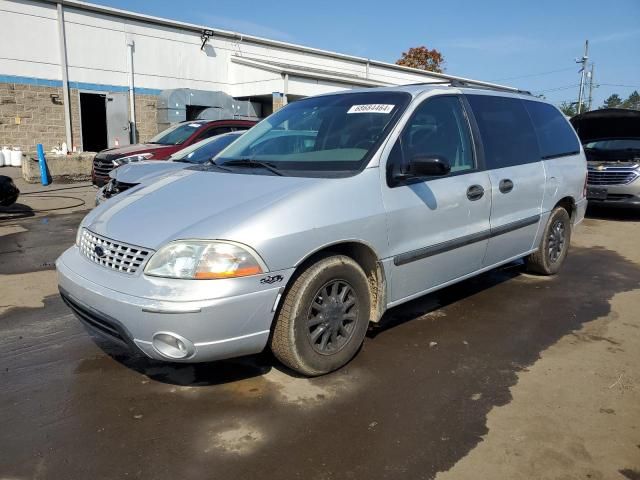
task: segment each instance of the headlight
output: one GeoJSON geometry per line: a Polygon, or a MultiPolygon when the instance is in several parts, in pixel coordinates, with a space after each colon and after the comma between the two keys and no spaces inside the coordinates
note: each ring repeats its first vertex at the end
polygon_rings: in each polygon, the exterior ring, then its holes
{"type": "Polygon", "coordinates": [[[231,242],[187,240],[173,242],[159,249],[152,257],[143,271],[148,275],[170,278],[189,279],[219,279],[239,277],[259,274],[268,270],[257,254],[253,253],[246,247],[231,242]]]}
{"type": "Polygon", "coordinates": [[[153,158],[153,153],[145,153],[141,154],[138,154],[124,157],[112,160],[115,166],[120,166],[126,164],[140,161],[148,159],[153,158]]]}

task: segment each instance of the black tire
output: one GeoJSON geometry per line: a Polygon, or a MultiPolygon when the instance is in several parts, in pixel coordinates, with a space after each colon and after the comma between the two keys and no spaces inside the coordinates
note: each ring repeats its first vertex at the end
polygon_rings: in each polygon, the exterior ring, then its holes
{"type": "Polygon", "coordinates": [[[286,295],[276,320],[270,343],[271,351],[286,366],[305,376],[316,376],[328,373],[342,367],[352,359],[358,351],[365,337],[371,313],[371,297],[367,278],[361,267],[351,258],[339,255],[322,259],[312,264],[296,278],[286,295]]]}
{"type": "Polygon", "coordinates": [[[527,257],[527,270],[533,273],[544,275],[553,275],[557,273],[561,267],[567,255],[570,243],[571,235],[571,220],[567,211],[561,207],[556,207],[551,213],[543,233],[538,250],[527,257]]]}

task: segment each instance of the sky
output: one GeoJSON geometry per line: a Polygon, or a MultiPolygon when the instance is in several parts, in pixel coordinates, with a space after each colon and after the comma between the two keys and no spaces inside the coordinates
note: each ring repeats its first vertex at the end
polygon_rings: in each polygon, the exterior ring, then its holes
{"type": "Polygon", "coordinates": [[[580,67],[574,61],[583,54],[585,39],[590,41],[589,60],[595,64],[594,106],[599,106],[611,93],[617,93],[624,99],[635,89],[640,90],[640,0],[509,0],[451,0],[447,1],[411,0],[352,2],[334,0],[306,1],[281,0],[274,2],[247,0],[193,0],[177,2],[173,0],[93,0],[93,2],[142,13],[294,43],[394,63],[408,48],[422,45],[439,50],[444,55],[446,73],[459,76],[511,85],[543,95],[551,102],[577,101],[580,67]]]}

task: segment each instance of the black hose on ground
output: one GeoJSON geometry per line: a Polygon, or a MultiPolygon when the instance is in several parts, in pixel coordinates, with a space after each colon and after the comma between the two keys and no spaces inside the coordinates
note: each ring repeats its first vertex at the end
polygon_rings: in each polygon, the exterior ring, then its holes
{"type": "Polygon", "coordinates": [[[11,211],[20,212],[37,212],[39,213],[51,211],[61,210],[80,207],[86,204],[86,201],[78,197],[58,195],[52,195],[36,194],[36,192],[31,192],[32,197],[51,198],[59,199],[60,198],[73,200],[78,201],[78,203],[71,205],[59,207],[40,209],[16,209],[11,211]]]}
{"type": "MultiPolygon", "coordinates": [[[[91,184],[82,184],[68,187],[64,187],[53,189],[48,189],[44,192],[37,191],[33,192],[22,193],[23,197],[29,195],[33,197],[59,199],[69,199],[77,202],[67,206],[39,209],[23,208],[11,208],[3,213],[29,213],[31,212],[38,213],[76,208],[83,206],[87,203],[82,198],[64,195],[52,195],[53,192],[63,191],[86,187],[91,184]]],[[[17,200],[20,194],[19,190],[16,186],[11,177],[0,175],[0,207],[11,207],[17,200]]]]}
{"type": "MultiPolygon", "coordinates": [[[[48,189],[47,188],[46,193],[50,193],[52,192],[68,190],[87,187],[93,185],[91,184],[79,184],[81,185],[76,185],[68,187],[65,187],[53,189],[48,189]]],[[[35,192],[28,192],[22,193],[22,196],[29,195],[38,195],[44,192],[37,191],[35,192]]]]}

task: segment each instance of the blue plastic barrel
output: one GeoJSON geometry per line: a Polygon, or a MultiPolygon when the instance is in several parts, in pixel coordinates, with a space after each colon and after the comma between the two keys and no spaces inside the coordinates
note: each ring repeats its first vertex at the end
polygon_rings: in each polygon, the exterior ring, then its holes
{"type": "Polygon", "coordinates": [[[47,168],[46,159],[44,153],[43,144],[37,144],[37,150],[39,165],[41,180],[42,185],[45,186],[49,185],[50,181],[47,168]]]}

